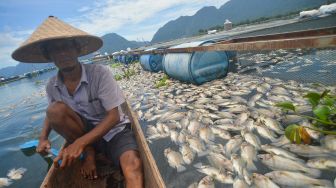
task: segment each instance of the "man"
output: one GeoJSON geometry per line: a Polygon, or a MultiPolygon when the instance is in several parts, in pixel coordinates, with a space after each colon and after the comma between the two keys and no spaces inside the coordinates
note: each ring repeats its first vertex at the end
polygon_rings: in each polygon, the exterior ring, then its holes
{"type": "Polygon", "coordinates": [[[143,182],[142,165],[133,133],[130,128],[128,117],[124,115],[120,109],[120,105],[125,102],[122,92],[108,69],[101,65],[81,65],[78,61],[78,57],[95,51],[101,47],[102,43],[100,38],[90,35],[71,26],[51,16],[41,25],[23,45],[13,52],[12,57],[17,60],[25,62],[54,62],[56,66],[59,70],[56,76],[52,77],[49,81],[46,88],[49,105],[47,109],[46,116],[41,134],[39,139],[38,152],[46,152],[51,147],[48,137],[52,129],[65,138],[66,142],[65,146],[54,160],[54,165],[58,167],[58,160],[62,161],[60,165],[61,169],[69,167],[73,164],[76,159],[81,158],[82,162],[81,172],[83,176],[90,179],[94,179],[98,177],[95,164],[96,153],[102,153],[115,165],[121,167],[123,173],[125,177],[126,187],[143,187],[143,182]]]}

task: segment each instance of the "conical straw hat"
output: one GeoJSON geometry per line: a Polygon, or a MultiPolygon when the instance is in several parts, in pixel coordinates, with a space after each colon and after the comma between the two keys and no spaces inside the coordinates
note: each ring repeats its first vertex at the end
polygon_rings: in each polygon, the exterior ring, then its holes
{"type": "Polygon", "coordinates": [[[32,34],[21,46],[12,53],[12,58],[18,61],[29,63],[43,63],[52,62],[49,58],[44,55],[43,45],[52,40],[75,40],[79,48],[80,46],[79,55],[80,56],[86,55],[99,49],[103,44],[102,40],[98,37],[89,34],[73,27],[52,16],[49,16],[32,34]]]}

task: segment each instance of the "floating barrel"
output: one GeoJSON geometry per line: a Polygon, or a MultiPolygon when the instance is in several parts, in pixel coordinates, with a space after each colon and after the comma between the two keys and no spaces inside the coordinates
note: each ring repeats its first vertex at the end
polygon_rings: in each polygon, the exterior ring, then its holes
{"type": "Polygon", "coordinates": [[[158,71],[162,70],[162,62],[163,56],[159,54],[145,54],[140,56],[140,63],[143,69],[148,71],[155,72],[160,72],[158,71]]]}
{"type": "MultiPolygon", "coordinates": [[[[191,83],[199,85],[201,84],[218,78],[225,77],[228,71],[229,58],[227,53],[222,51],[198,51],[191,53],[169,53],[164,56],[163,61],[163,69],[165,73],[171,77],[184,82],[191,83]]],[[[181,48],[190,47],[211,45],[214,41],[209,41],[205,42],[201,41],[199,42],[195,42],[187,43],[172,47],[170,48],[181,48]]]]}

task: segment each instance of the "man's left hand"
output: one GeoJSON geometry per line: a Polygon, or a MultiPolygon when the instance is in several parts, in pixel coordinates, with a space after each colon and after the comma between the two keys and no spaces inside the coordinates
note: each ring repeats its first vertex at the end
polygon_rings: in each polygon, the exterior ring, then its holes
{"type": "Polygon", "coordinates": [[[58,167],[59,165],[58,161],[61,160],[62,160],[60,167],[62,169],[66,167],[71,166],[77,158],[79,158],[82,153],[84,149],[84,146],[78,142],[76,141],[61,150],[58,156],[53,161],[55,166],[58,167]]]}

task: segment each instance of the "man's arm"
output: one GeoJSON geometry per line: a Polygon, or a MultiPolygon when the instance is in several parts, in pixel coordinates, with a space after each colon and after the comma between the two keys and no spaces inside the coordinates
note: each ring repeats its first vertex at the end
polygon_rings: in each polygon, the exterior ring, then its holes
{"type": "Polygon", "coordinates": [[[39,140],[39,144],[37,148],[36,147],[36,151],[40,153],[44,153],[47,152],[48,148],[49,150],[51,146],[49,141],[48,138],[49,135],[51,131],[51,127],[49,125],[48,119],[46,116],[44,121],[42,130],[40,134],[39,140]]]}

